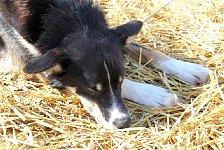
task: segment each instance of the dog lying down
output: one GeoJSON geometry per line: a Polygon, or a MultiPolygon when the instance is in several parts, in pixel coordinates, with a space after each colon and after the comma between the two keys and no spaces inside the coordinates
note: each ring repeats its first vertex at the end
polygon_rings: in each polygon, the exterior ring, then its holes
{"type": "Polygon", "coordinates": [[[137,60],[142,48],[142,57],[144,62],[153,59],[149,64],[153,67],[161,70],[167,74],[173,75],[186,82],[193,85],[198,85],[206,83],[208,79],[208,70],[200,65],[185,62],[171,58],[157,51],[147,49],[136,44],[126,42],[129,36],[138,34],[142,26],[142,22],[138,21],[132,21],[114,28],[108,27],[103,13],[99,7],[94,5],[90,0],[0,0],[0,21],[1,69],[3,71],[11,71],[17,69],[23,69],[26,74],[43,74],[54,88],[66,88],[71,89],[77,93],[85,109],[94,117],[97,122],[101,124],[106,128],[111,129],[124,128],[129,126],[131,121],[130,116],[122,98],[128,99],[140,104],[158,107],[168,107],[174,105],[178,100],[177,96],[173,93],[165,89],[145,83],[139,83],[128,80],[124,78],[124,66],[123,57],[124,51],[127,51],[131,57],[137,60]]]}

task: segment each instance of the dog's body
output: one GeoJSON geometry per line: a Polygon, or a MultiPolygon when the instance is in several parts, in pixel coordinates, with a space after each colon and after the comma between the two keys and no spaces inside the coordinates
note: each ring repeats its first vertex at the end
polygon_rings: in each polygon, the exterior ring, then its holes
{"type": "MultiPolygon", "coordinates": [[[[75,90],[86,110],[94,116],[96,120],[107,128],[121,128],[128,127],[130,123],[130,118],[128,111],[123,102],[122,98],[126,98],[141,104],[156,106],[170,106],[175,104],[178,100],[175,95],[164,89],[147,84],[142,83],[138,83],[124,79],[123,50],[127,49],[133,58],[138,58],[140,49],[134,44],[130,44],[126,45],[126,41],[129,36],[136,35],[142,27],[141,21],[133,21],[112,29],[108,28],[103,12],[89,0],[2,0],[0,3],[0,46],[2,50],[0,51],[2,71],[9,71],[16,68],[20,69],[24,69],[24,72],[33,74],[40,73],[48,78],[53,87],[60,88],[68,87],[75,90]]],[[[208,76],[207,70],[200,66],[194,64],[182,62],[155,51],[149,50],[143,48],[143,55],[146,60],[154,59],[151,63],[152,66],[162,70],[166,73],[174,75],[189,83],[193,84],[206,83],[208,76]],[[184,70],[186,72],[185,76],[181,75],[184,70]]]]}

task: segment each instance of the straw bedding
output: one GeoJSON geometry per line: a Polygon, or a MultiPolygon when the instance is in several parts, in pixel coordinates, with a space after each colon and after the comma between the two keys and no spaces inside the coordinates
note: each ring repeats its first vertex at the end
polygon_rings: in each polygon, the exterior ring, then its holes
{"type": "MultiPolygon", "coordinates": [[[[119,130],[106,130],[97,125],[93,119],[84,109],[75,95],[54,89],[47,84],[39,81],[35,76],[29,77],[21,73],[9,74],[0,73],[0,149],[66,149],[70,148],[91,149],[205,149],[224,149],[224,143],[224,74],[224,4],[222,0],[174,0],[146,21],[140,34],[131,40],[147,47],[157,49],[175,58],[204,65],[210,69],[210,79],[208,83],[201,87],[193,87],[175,78],[155,69],[145,67],[144,65],[127,57],[125,61],[126,69],[126,77],[133,80],[141,82],[146,82],[169,89],[180,95],[183,100],[179,105],[171,108],[156,108],[141,106],[130,101],[125,101],[132,118],[132,124],[130,128],[119,130]]],[[[98,2],[102,7],[111,26],[121,24],[133,19],[144,20],[161,8],[169,1],[165,0],[148,0],[144,1],[138,0],[102,0],[98,2]]]]}

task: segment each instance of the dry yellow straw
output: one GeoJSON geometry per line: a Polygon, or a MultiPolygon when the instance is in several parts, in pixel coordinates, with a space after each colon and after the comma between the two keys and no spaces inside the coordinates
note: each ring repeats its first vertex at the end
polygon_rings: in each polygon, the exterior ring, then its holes
{"type": "Polygon", "coordinates": [[[146,82],[166,88],[171,90],[178,94],[182,95],[183,101],[180,105],[170,108],[155,108],[142,106],[129,101],[125,101],[132,118],[132,124],[130,128],[119,130],[106,130],[97,125],[94,120],[83,108],[76,96],[71,94],[70,95],[52,88],[48,85],[40,82],[34,78],[30,79],[22,74],[9,75],[1,73],[0,76],[0,149],[66,149],[70,148],[93,149],[162,149],[166,150],[171,149],[213,149],[217,150],[224,149],[224,97],[223,93],[224,89],[224,40],[224,4],[222,0],[202,0],[198,1],[188,0],[174,0],[167,5],[169,1],[165,0],[111,0],[100,0],[99,3],[105,12],[110,26],[115,26],[133,20],[144,20],[154,14],[144,25],[140,34],[131,40],[146,47],[159,50],[175,58],[204,65],[208,67],[212,70],[210,73],[211,79],[207,84],[201,87],[193,87],[171,76],[166,75],[156,69],[148,68],[143,64],[134,61],[128,57],[125,59],[126,71],[126,76],[133,80],[141,82],[146,82]],[[159,10],[159,13],[153,14],[159,10]]]}

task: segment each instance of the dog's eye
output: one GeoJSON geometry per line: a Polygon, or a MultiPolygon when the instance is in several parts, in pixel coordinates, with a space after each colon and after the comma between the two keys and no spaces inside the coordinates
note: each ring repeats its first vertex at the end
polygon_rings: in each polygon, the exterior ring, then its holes
{"type": "Polygon", "coordinates": [[[68,72],[64,70],[59,73],[55,74],[55,76],[60,77],[62,77],[68,72]]]}
{"type": "Polygon", "coordinates": [[[93,88],[87,87],[88,91],[92,93],[98,93],[99,91],[95,88],[93,88]]]}

